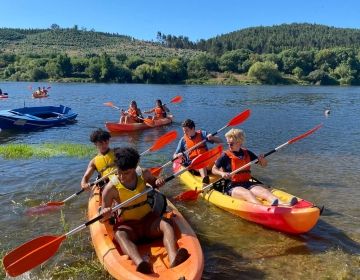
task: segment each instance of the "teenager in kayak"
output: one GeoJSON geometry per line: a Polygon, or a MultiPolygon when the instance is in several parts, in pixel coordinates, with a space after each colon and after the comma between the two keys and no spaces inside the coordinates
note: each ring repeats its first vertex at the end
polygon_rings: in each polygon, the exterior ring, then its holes
{"type": "MultiPolygon", "coordinates": [[[[286,203],[281,201],[268,190],[266,186],[259,183],[250,181],[251,175],[250,166],[243,170],[231,176],[230,173],[253,160],[258,159],[258,164],[263,167],[267,167],[267,161],[263,155],[256,156],[253,152],[244,148],[243,146],[245,142],[245,133],[240,129],[232,129],[225,134],[225,136],[229,149],[223,153],[223,155],[217,159],[212,169],[212,173],[220,176],[225,179],[232,180],[225,188],[225,193],[233,197],[243,199],[249,202],[257,204],[262,204],[256,197],[267,200],[272,206],[276,206],[280,203],[283,204],[286,203]]],[[[289,204],[293,205],[297,203],[296,197],[293,197],[289,204]]]]}
{"type": "Polygon", "coordinates": [[[139,123],[143,122],[143,116],[140,109],[137,106],[137,105],[136,101],[132,100],[127,111],[121,111],[121,115],[119,123],[127,123],[125,124],[132,123],[139,123]]]}
{"type": "Polygon", "coordinates": [[[154,116],[151,118],[155,120],[158,119],[166,118],[167,116],[167,112],[171,112],[170,111],[166,106],[166,105],[161,103],[163,102],[159,99],[157,100],[156,101],[156,107],[148,111],[144,111],[144,113],[149,114],[154,113],[154,116]]]}
{"type": "Polygon", "coordinates": [[[111,136],[110,133],[101,129],[97,129],[91,133],[90,137],[90,141],[95,145],[99,153],[90,161],[81,181],[81,187],[84,189],[88,189],[90,185],[89,181],[96,170],[98,173],[98,179],[106,175],[115,169],[114,161],[115,157],[112,149],[110,149],[109,144],[111,136]]]}
{"type": "MultiPolygon", "coordinates": [[[[169,257],[170,267],[174,267],[185,261],[189,256],[188,251],[184,248],[177,248],[174,230],[170,222],[167,218],[162,217],[162,213],[153,210],[147,202],[147,195],[144,195],[121,209],[120,215],[118,215],[116,224],[114,225],[115,237],[123,253],[130,257],[137,267],[136,270],[147,275],[153,272],[150,263],[140,255],[135,242],[145,238],[152,240],[163,237],[162,238],[169,257]]],[[[146,189],[146,183],[154,187],[159,187],[165,184],[164,178],[155,178],[149,170],[144,169],[138,174],[136,170],[139,162],[140,155],[135,149],[128,147],[115,149],[115,163],[117,170],[117,175],[110,175],[110,181],[105,187],[102,194],[102,208],[101,212],[105,217],[103,220],[110,218],[111,208],[114,202],[121,203],[142,192],[146,189]]]]}
{"type": "MultiPolygon", "coordinates": [[[[182,128],[185,135],[179,140],[178,145],[172,158],[182,158],[184,166],[188,166],[195,157],[207,151],[208,149],[206,143],[212,143],[210,144],[218,143],[222,143],[222,141],[219,137],[215,136],[208,136],[207,131],[203,130],[196,130],[194,121],[190,119],[186,119],[182,124],[182,128]],[[204,140],[206,141],[193,149],[191,148],[204,140]],[[185,154],[184,155],[184,151],[191,149],[191,151],[185,154]]],[[[203,168],[198,170],[202,179],[205,184],[209,184],[209,178],[207,174],[207,168],[203,168]]]]}

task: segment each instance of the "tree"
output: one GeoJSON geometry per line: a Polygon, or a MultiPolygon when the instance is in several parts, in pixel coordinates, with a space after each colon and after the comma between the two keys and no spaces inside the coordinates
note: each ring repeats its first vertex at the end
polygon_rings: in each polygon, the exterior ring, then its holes
{"type": "Polygon", "coordinates": [[[59,30],[60,28],[61,27],[57,24],[52,24],[50,28],[53,30],[59,30]]]}
{"type": "Polygon", "coordinates": [[[266,62],[257,62],[251,66],[248,72],[248,77],[253,77],[257,79],[262,82],[269,84],[275,84],[281,81],[281,76],[277,66],[275,63],[268,61],[264,61],[266,62]]]}

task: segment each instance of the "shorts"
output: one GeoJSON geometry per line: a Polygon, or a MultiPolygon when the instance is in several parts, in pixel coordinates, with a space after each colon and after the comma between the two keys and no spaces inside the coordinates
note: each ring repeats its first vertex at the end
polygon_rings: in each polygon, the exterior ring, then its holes
{"type": "Polygon", "coordinates": [[[248,190],[249,190],[255,186],[260,184],[256,182],[247,181],[249,182],[231,182],[225,187],[224,192],[230,196],[231,196],[232,190],[236,187],[242,187],[248,190]]]}

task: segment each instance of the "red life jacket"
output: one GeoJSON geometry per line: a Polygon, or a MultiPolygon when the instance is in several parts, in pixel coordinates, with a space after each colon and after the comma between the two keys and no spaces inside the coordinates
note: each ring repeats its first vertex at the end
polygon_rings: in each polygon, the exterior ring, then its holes
{"type": "MultiPolygon", "coordinates": [[[[186,143],[186,148],[189,149],[194,146],[198,143],[203,141],[204,140],[202,137],[201,130],[198,130],[193,138],[191,139],[186,135],[184,135],[185,145],[186,143]]],[[[191,160],[195,158],[197,156],[206,152],[208,149],[205,143],[202,144],[195,149],[190,152],[189,155],[189,159],[191,160]]]]}
{"type": "MultiPolygon", "coordinates": [[[[243,158],[241,159],[234,154],[233,152],[229,151],[230,150],[225,151],[226,155],[231,159],[231,167],[232,171],[233,171],[243,166],[251,161],[250,156],[247,150],[242,148],[241,149],[244,154],[243,158]]],[[[247,182],[251,179],[251,175],[250,166],[248,166],[248,167],[240,171],[239,173],[232,175],[232,179],[231,177],[232,182],[247,182]]]]}
{"type": "Polygon", "coordinates": [[[154,109],[155,117],[155,118],[160,119],[160,118],[164,118],[166,117],[166,113],[164,109],[161,107],[157,107],[154,109]]]}

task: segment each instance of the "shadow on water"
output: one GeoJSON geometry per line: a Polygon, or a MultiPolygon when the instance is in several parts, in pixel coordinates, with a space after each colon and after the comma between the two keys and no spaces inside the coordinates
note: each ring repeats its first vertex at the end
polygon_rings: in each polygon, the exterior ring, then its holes
{"type": "Polygon", "coordinates": [[[208,239],[202,239],[202,246],[205,257],[205,266],[203,274],[202,279],[206,280],[215,279],[229,280],[238,279],[265,279],[265,273],[258,269],[250,266],[249,261],[244,258],[237,252],[232,248],[223,244],[219,243],[215,243],[208,239]]]}

